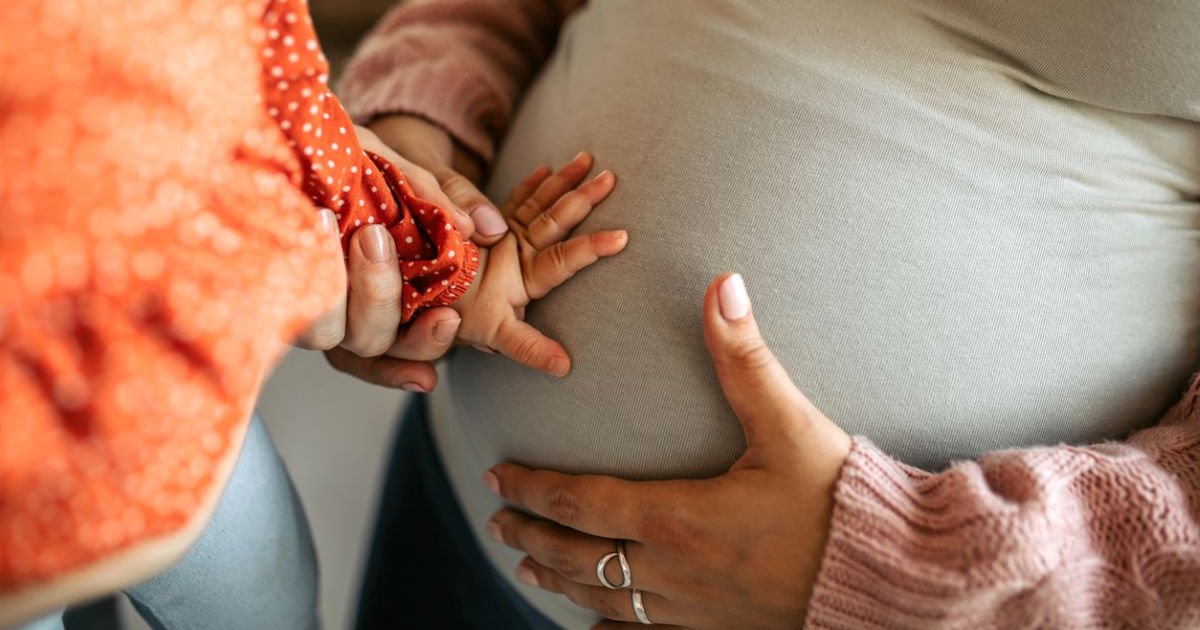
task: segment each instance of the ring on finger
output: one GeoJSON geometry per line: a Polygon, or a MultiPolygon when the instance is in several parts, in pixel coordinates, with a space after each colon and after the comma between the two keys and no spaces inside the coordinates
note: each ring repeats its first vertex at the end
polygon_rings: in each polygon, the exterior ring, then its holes
{"type": "Polygon", "coordinates": [[[625,548],[626,544],[624,540],[620,540],[616,542],[616,551],[608,553],[597,562],[596,573],[598,579],[603,586],[612,590],[628,588],[632,586],[632,572],[625,553],[625,548]],[[615,558],[618,560],[622,575],[622,580],[621,584],[617,585],[612,584],[607,578],[605,570],[608,563],[615,558]]]}
{"type": "Polygon", "coordinates": [[[635,616],[640,623],[644,625],[652,625],[653,623],[647,615],[642,599],[642,592],[637,589],[632,589],[631,594],[631,600],[634,613],[635,616]]]}

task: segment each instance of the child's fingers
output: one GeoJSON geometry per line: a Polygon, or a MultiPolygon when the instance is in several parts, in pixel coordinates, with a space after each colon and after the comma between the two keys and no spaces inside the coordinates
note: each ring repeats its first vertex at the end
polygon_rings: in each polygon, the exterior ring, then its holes
{"type": "Polygon", "coordinates": [[[512,318],[501,326],[492,345],[500,353],[522,364],[557,377],[565,377],[570,370],[570,356],[559,343],[547,337],[535,328],[523,321],[512,318]]]}
{"type": "Polygon", "coordinates": [[[535,217],[528,225],[528,238],[532,245],[539,250],[561,241],[587,217],[593,209],[611,193],[615,185],[615,178],[611,171],[605,170],[595,177],[562,197],[547,210],[535,217]]]}
{"type": "Polygon", "coordinates": [[[628,241],[628,234],[623,230],[617,230],[580,235],[565,241],[557,243],[537,254],[533,260],[531,270],[526,280],[526,290],[530,299],[539,299],[569,279],[580,270],[594,263],[600,258],[617,254],[624,249],[628,241]]]}
{"type": "Polygon", "coordinates": [[[549,167],[543,164],[538,166],[529,176],[514,188],[501,209],[501,213],[506,217],[510,217],[516,212],[517,208],[533,195],[537,189],[553,172],[549,167]]]}
{"type": "Polygon", "coordinates": [[[521,203],[515,211],[513,218],[522,224],[526,225],[545,210],[555,203],[558,199],[578,185],[592,168],[593,160],[592,156],[586,152],[580,152],[567,164],[556,173],[541,183],[535,192],[521,203]]]}

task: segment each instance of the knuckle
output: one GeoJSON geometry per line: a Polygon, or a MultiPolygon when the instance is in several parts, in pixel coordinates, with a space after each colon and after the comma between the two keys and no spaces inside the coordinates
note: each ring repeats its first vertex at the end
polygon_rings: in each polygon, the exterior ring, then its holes
{"type": "Polygon", "coordinates": [[[557,542],[550,542],[545,545],[546,565],[564,578],[576,582],[580,581],[580,578],[585,576],[584,570],[578,559],[563,545],[557,542]]]}
{"type": "Polygon", "coordinates": [[[447,195],[456,201],[473,199],[479,196],[473,184],[465,177],[458,173],[453,171],[449,171],[440,178],[440,182],[443,189],[447,195]]]}
{"type": "Polygon", "coordinates": [[[335,348],[342,340],[344,335],[344,331],[342,327],[334,324],[324,324],[315,327],[308,332],[301,341],[301,346],[307,349],[326,351],[335,348]]]}
{"type": "Polygon", "coordinates": [[[526,210],[531,214],[535,216],[541,216],[545,208],[541,201],[535,196],[531,196],[524,201],[521,205],[522,206],[521,210],[526,210]]]}
{"type": "Polygon", "coordinates": [[[596,589],[589,590],[589,597],[592,601],[592,608],[598,612],[601,616],[611,619],[623,619],[626,611],[623,606],[618,605],[616,601],[611,597],[609,592],[596,589]]]}
{"type": "Polygon", "coordinates": [[[552,208],[550,211],[540,214],[534,222],[540,224],[541,228],[548,232],[554,236],[560,236],[567,231],[557,216],[555,211],[552,208]]]}
{"type": "Polygon", "coordinates": [[[596,609],[586,591],[582,589],[572,588],[565,588],[563,594],[573,603],[584,608],[596,609]]]}
{"type": "Polygon", "coordinates": [[[583,571],[578,560],[574,558],[566,547],[555,542],[545,546],[546,560],[546,566],[572,582],[578,582],[578,578],[584,576],[583,571]]]}
{"type": "Polygon", "coordinates": [[[364,299],[369,308],[388,309],[394,309],[398,304],[402,289],[402,281],[398,273],[388,273],[368,274],[366,281],[361,283],[357,292],[360,298],[364,299]]]}
{"type": "Polygon", "coordinates": [[[564,243],[557,243],[546,251],[552,268],[559,270],[565,270],[569,268],[569,257],[564,243]]]}
{"type": "Polygon", "coordinates": [[[764,369],[774,361],[774,355],[759,336],[755,335],[751,337],[738,339],[728,348],[727,355],[729,363],[735,368],[748,371],[764,369]]]}
{"type": "Polygon", "coordinates": [[[560,486],[551,492],[548,498],[547,508],[550,516],[553,520],[563,524],[569,524],[577,522],[581,513],[581,506],[577,492],[574,488],[567,486],[560,486]]]}
{"type": "Polygon", "coordinates": [[[362,358],[370,358],[380,356],[386,353],[390,346],[389,340],[376,336],[354,335],[350,335],[342,342],[342,347],[358,356],[362,358]]]}
{"type": "Polygon", "coordinates": [[[642,540],[650,541],[666,548],[678,551],[692,550],[698,546],[699,535],[695,528],[674,513],[662,511],[656,511],[645,516],[636,529],[642,540]]]}
{"type": "Polygon", "coordinates": [[[513,353],[513,358],[518,362],[524,364],[532,364],[538,356],[538,350],[539,340],[537,337],[530,335],[521,340],[516,347],[513,353]]]}

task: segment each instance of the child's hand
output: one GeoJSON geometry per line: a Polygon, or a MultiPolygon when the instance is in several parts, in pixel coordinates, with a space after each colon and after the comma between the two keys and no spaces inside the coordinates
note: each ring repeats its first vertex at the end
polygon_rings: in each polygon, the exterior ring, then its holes
{"type": "Polygon", "coordinates": [[[479,274],[471,289],[453,306],[462,316],[458,340],[479,347],[493,349],[523,364],[556,376],[564,376],[570,371],[570,358],[562,346],[523,321],[526,304],[543,296],[600,258],[617,254],[625,248],[628,238],[624,230],[601,232],[566,238],[612,190],[616,180],[611,172],[605,171],[585,183],[579,184],[591,168],[592,157],[582,152],[554,176],[546,166],[541,167],[515,189],[502,210],[510,226],[510,233],[489,250],[480,249],[479,274]]]}

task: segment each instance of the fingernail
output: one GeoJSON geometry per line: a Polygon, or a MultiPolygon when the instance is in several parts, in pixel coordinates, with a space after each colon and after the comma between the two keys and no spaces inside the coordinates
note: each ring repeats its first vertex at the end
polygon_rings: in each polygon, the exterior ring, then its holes
{"type": "Polygon", "coordinates": [[[489,521],[485,527],[487,535],[493,540],[497,542],[503,543],[503,540],[500,526],[493,521],[489,521]]]}
{"type": "Polygon", "coordinates": [[[579,151],[571,160],[571,164],[582,160],[588,155],[586,151],[579,151]]]}
{"type": "Polygon", "coordinates": [[[498,495],[500,494],[499,478],[492,471],[486,471],[483,476],[483,483],[490,491],[498,495]]]}
{"type": "Polygon", "coordinates": [[[516,569],[515,574],[518,580],[528,585],[535,587],[539,587],[538,579],[532,569],[523,564],[519,564],[516,569]]]}
{"type": "Polygon", "coordinates": [[[462,319],[451,319],[441,321],[434,325],[433,336],[436,341],[443,344],[453,342],[462,319]]]}
{"type": "Polygon", "coordinates": [[[564,377],[569,373],[570,365],[568,360],[561,358],[552,360],[549,367],[550,373],[559,378],[564,377]]]}
{"type": "Polygon", "coordinates": [[[723,281],[718,291],[719,308],[724,319],[731,322],[742,319],[750,312],[750,302],[743,279],[740,274],[733,274],[723,281]]]}
{"type": "Polygon", "coordinates": [[[613,173],[609,170],[605,169],[593,178],[593,182],[600,182],[603,180],[613,177],[613,173]]]}
{"type": "Polygon", "coordinates": [[[382,225],[370,225],[365,228],[366,233],[363,241],[364,252],[369,260],[373,262],[386,262],[390,260],[394,261],[396,257],[392,250],[394,245],[391,237],[382,225]]]}
{"type": "Polygon", "coordinates": [[[472,347],[481,352],[492,354],[496,354],[496,351],[490,347],[479,344],[472,344],[472,347]]]}
{"type": "Polygon", "coordinates": [[[426,388],[419,384],[412,382],[401,384],[401,388],[406,391],[412,392],[423,393],[427,391],[426,388]]]}
{"type": "Polygon", "coordinates": [[[505,233],[508,229],[505,220],[495,208],[489,205],[483,204],[479,204],[470,210],[470,215],[476,226],[477,231],[484,236],[495,236],[505,233]]]}
{"type": "Polygon", "coordinates": [[[335,214],[331,210],[323,209],[318,212],[318,229],[324,233],[329,234],[338,234],[338,227],[335,214]]]}

